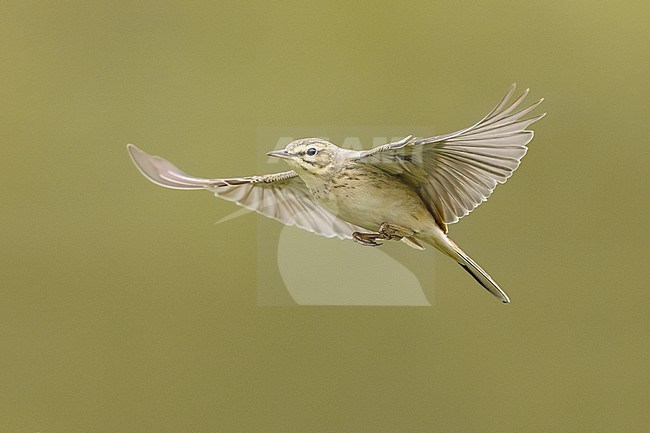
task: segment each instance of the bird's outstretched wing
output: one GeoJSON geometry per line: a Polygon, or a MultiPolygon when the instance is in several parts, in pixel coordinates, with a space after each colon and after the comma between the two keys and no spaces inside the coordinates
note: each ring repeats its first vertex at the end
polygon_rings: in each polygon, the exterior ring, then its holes
{"type": "Polygon", "coordinates": [[[356,160],[360,163],[372,164],[400,177],[415,188],[442,229],[446,232],[446,225],[456,222],[488,198],[499,183],[504,183],[519,165],[527,150],[526,145],[533,139],[533,131],[525,129],[532,123],[542,118],[544,114],[523,118],[541,103],[542,99],[525,108],[515,111],[528,93],[528,89],[512,103],[510,100],[516,88],[514,83],[499,104],[483,119],[471,127],[446,135],[415,139],[408,137],[402,140],[362,152],[356,160]]]}
{"type": "Polygon", "coordinates": [[[305,184],[294,171],[238,178],[206,179],[188,175],[163,158],[150,155],[129,143],[128,149],[132,159],[143,175],[154,183],[168,188],[188,190],[205,189],[214,193],[217,197],[234,202],[243,207],[279,221],[288,226],[295,226],[326,237],[338,237],[342,239],[349,239],[354,231],[363,230],[338,217],[313,200],[305,184]]]}

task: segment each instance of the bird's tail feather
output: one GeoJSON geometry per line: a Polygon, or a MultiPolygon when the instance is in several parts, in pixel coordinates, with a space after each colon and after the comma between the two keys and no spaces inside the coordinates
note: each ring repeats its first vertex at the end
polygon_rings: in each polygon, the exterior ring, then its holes
{"type": "Polygon", "coordinates": [[[510,299],[507,295],[489,275],[474,261],[455,244],[456,243],[451,242],[452,247],[458,255],[458,263],[480,284],[493,295],[498,298],[504,303],[510,303],[510,299]]]}

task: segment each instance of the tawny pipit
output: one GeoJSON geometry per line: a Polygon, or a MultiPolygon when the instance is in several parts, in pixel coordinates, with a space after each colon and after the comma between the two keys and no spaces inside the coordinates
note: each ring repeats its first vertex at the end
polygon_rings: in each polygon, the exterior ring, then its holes
{"type": "Polygon", "coordinates": [[[346,150],[320,138],[306,138],[293,141],[282,150],[271,151],[267,155],[284,159],[293,170],[279,173],[237,178],[207,179],[187,175],[165,159],[147,154],[131,144],[127,146],[133,160],[143,175],[156,184],[173,189],[207,189],[217,196],[282,222],[328,237],[351,239],[364,245],[379,246],[378,240],[400,240],[414,248],[423,249],[419,241],[428,243],[456,261],[492,294],[507,304],[510,300],[497,283],[447,236],[447,225],[456,222],[488,198],[498,183],[504,183],[519,165],[534,132],[526,129],[529,125],[542,118],[544,114],[522,119],[543,101],[538,101],[524,109],[515,111],[527,95],[528,90],[510,104],[515,88],[514,83],[503,99],[487,116],[473,126],[450,134],[418,139],[409,136],[399,141],[364,151],[346,150]]]}

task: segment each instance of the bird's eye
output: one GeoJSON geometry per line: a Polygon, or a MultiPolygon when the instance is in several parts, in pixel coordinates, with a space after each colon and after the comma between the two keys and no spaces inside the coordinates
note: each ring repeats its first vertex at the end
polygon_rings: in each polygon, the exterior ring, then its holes
{"type": "Polygon", "coordinates": [[[315,156],[317,152],[316,148],[309,148],[306,153],[309,156],[315,156]]]}

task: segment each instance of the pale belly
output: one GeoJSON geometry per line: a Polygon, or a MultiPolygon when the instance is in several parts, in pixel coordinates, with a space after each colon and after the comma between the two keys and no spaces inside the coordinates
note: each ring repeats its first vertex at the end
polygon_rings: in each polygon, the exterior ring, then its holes
{"type": "Polygon", "coordinates": [[[433,218],[415,191],[399,181],[385,175],[362,177],[358,179],[351,178],[341,179],[313,192],[316,199],[331,211],[344,220],[371,231],[377,231],[383,223],[396,225],[413,230],[416,233],[423,233],[435,225],[433,218]]]}

